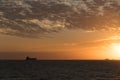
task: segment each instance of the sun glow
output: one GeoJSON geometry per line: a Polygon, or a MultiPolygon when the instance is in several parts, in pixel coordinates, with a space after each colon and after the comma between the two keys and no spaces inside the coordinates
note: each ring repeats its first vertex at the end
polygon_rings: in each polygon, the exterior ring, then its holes
{"type": "Polygon", "coordinates": [[[112,47],[115,52],[120,53],[120,44],[113,44],[112,47]]]}
{"type": "Polygon", "coordinates": [[[108,52],[109,54],[108,55],[110,59],[115,59],[120,60],[120,43],[112,43],[108,48],[108,52]]]}

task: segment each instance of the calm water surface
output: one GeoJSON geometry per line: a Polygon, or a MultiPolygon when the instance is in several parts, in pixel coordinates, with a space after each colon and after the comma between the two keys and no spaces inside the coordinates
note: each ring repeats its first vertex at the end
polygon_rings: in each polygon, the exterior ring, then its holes
{"type": "Polygon", "coordinates": [[[0,61],[0,80],[120,80],[120,61],[86,61],[88,60],[84,61],[17,61],[13,60],[15,61],[0,61]]]}

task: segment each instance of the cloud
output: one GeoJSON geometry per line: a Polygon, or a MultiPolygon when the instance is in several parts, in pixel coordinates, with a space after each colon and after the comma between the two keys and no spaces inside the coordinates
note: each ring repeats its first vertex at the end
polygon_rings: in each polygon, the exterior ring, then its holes
{"type": "Polygon", "coordinates": [[[93,47],[97,48],[102,47],[103,48],[107,48],[112,44],[120,44],[120,37],[118,36],[112,36],[110,37],[98,40],[88,41],[87,41],[83,43],[79,43],[78,46],[86,47],[87,48],[91,48],[89,47],[93,48],[91,47],[95,48],[93,47]]]}
{"type": "Polygon", "coordinates": [[[43,37],[52,32],[56,32],[61,30],[65,28],[72,29],[80,28],[81,29],[89,31],[92,30],[103,30],[119,29],[120,27],[120,22],[119,24],[120,18],[120,0],[25,0],[17,1],[19,0],[14,1],[12,0],[8,2],[6,1],[4,1],[0,2],[0,33],[3,34],[16,36],[25,37],[43,37]]]}

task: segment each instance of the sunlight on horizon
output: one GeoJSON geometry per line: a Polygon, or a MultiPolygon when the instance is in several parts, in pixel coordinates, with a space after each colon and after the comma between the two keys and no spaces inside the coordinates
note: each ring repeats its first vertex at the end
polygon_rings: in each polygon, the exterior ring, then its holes
{"type": "Polygon", "coordinates": [[[107,50],[108,55],[107,53],[107,55],[109,59],[118,60],[120,60],[120,43],[110,43],[112,44],[108,45],[107,50]]]}

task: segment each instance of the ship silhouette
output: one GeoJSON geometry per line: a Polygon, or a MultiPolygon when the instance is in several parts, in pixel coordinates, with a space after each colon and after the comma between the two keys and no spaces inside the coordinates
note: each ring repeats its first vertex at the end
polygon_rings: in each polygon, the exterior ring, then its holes
{"type": "Polygon", "coordinates": [[[27,56],[25,60],[29,61],[30,60],[37,60],[37,58],[32,58],[28,56],[27,56]]]}

